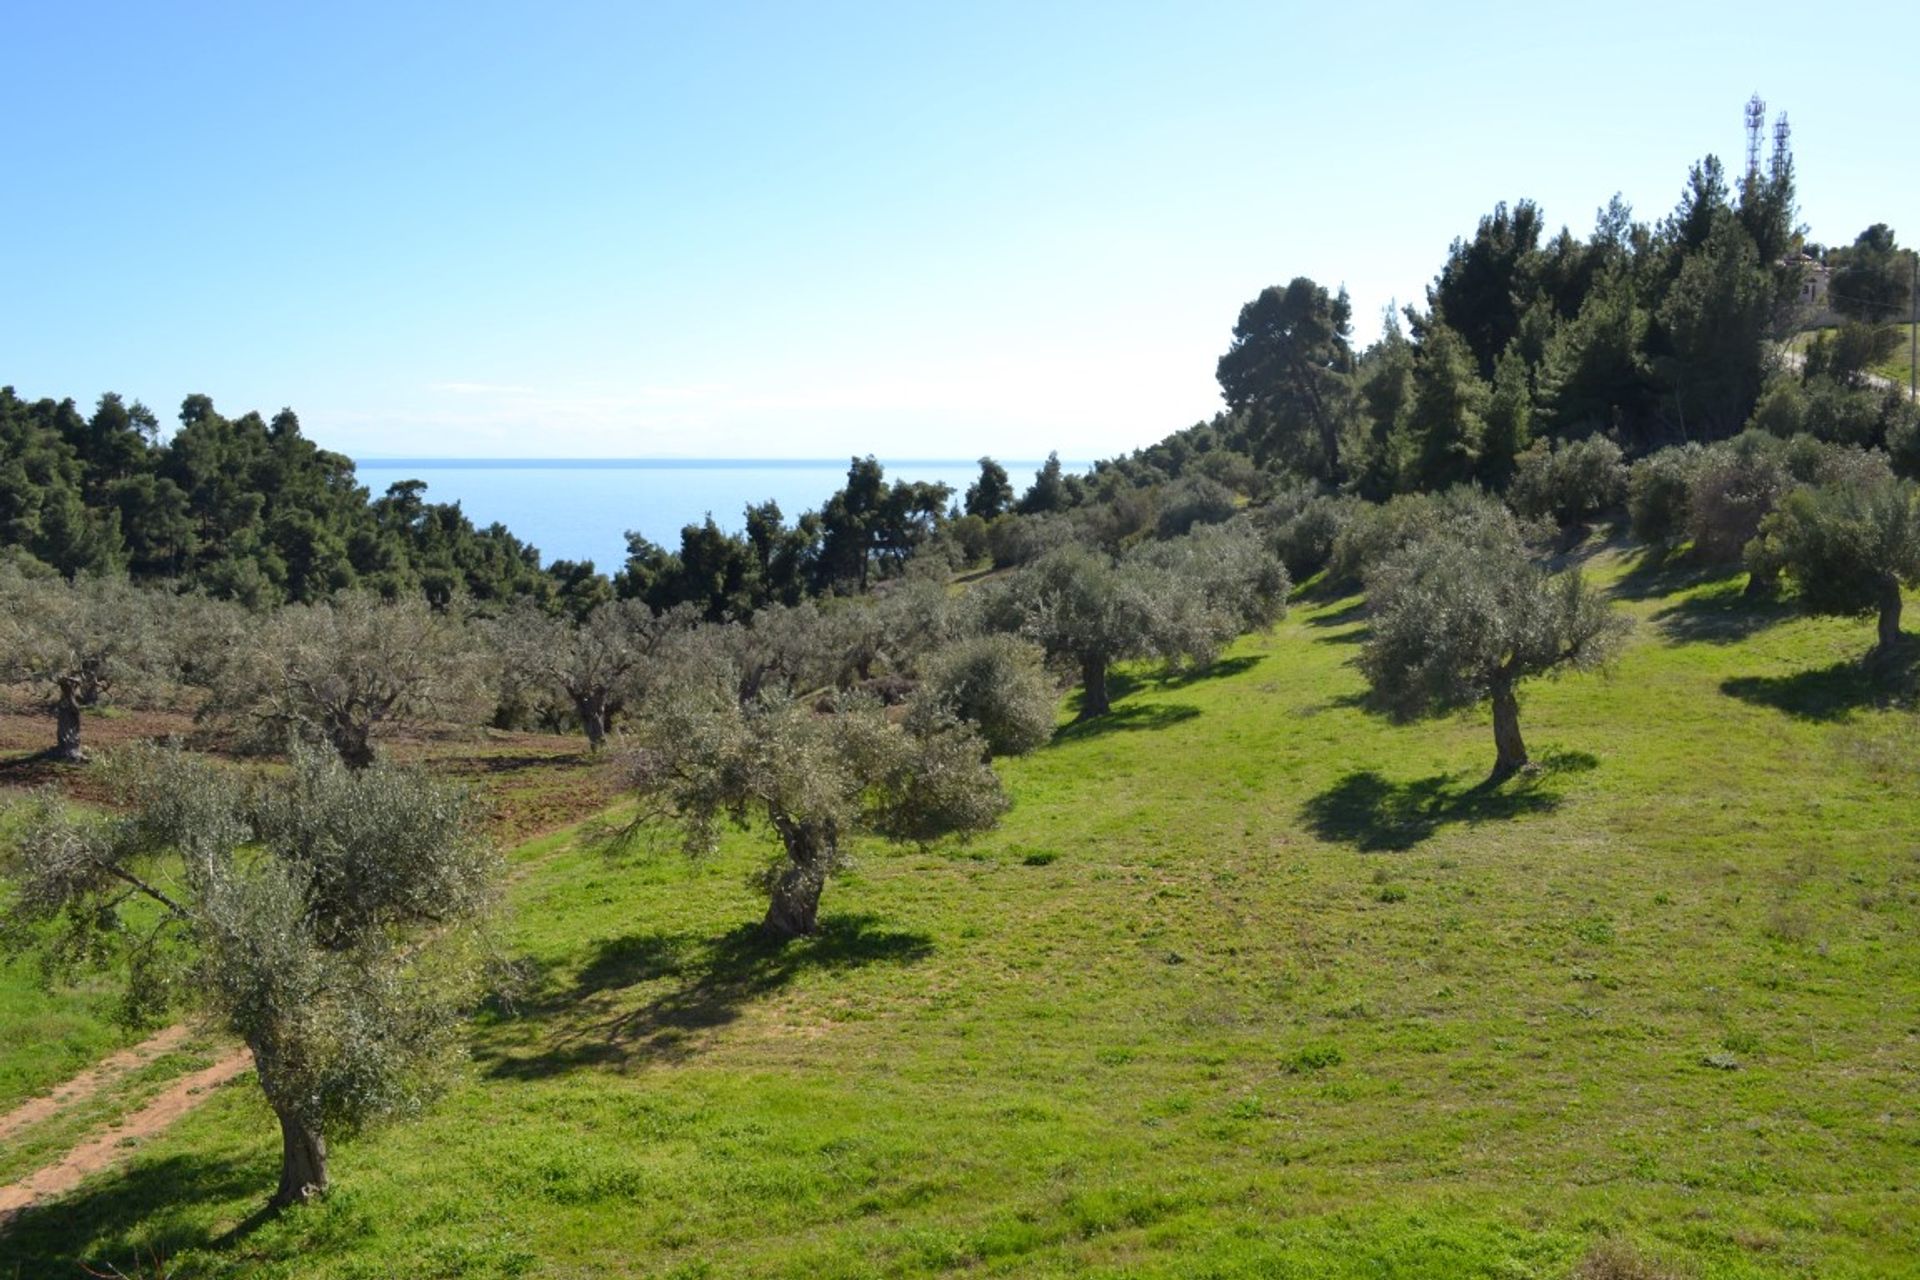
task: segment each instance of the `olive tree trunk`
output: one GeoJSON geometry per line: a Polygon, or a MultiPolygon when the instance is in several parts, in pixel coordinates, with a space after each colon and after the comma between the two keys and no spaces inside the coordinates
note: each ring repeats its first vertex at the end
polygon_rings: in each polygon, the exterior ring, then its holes
{"type": "Polygon", "coordinates": [[[1781,566],[1769,555],[1767,562],[1750,568],[1748,579],[1742,595],[1748,599],[1770,599],[1779,594],[1781,566]]]}
{"type": "Polygon", "coordinates": [[[608,731],[609,710],[607,695],[603,690],[583,695],[576,695],[574,701],[577,713],[592,751],[598,752],[603,745],[608,731]]]}
{"type": "Polygon", "coordinates": [[[327,737],[341,760],[349,769],[358,770],[367,768],[373,764],[375,755],[371,740],[371,726],[347,720],[335,720],[328,729],[327,737]]]}
{"type": "Polygon", "coordinates": [[[1897,580],[1891,580],[1882,586],[1879,608],[1878,627],[1878,653],[1884,655],[1891,654],[1898,646],[1901,636],[1901,622],[1903,603],[1900,586],[1897,580]]]}
{"type": "Polygon", "coordinates": [[[1502,781],[1525,767],[1531,762],[1520,730],[1517,699],[1511,677],[1503,675],[1494,682],[1492,693],[1493,724],[1496,747],[1496,762],[1489,781],[1502,781]]]}
{"type": "Polygon", "coordinates": [[[283,1137],[283,1154],[280,1181],[271,1203],[276,1208],[303,1203],[328,1190],[327,1151],[324,1137],[318,1128],[287,1110],[276,1109],[283,1137]]]}
{"type": "Polygon", "coordinates": [[[56,708],[56,744],[52,752],[53,759],[77,763],[87,759],[81,744],[81,726],[82,710],[79,695],[81,680],[73,676],[60,676],[57,681],[59,692],[56,708]]]}
{"type": "Polygon", "coordinates": [[[787,861],[772,882],[769,907],[762,925],[762,932],[775,940],[784,941],[813,934],[817,926],[819,903],[835,849],[834,835],[810,827],[776,822],[787,851],[787,861]]]}
{"type": "Polygon", "coordinates": [[[1103,656],[1091,656],[1082,658],[1082,681],[1083,689],[1079,718],[1083,720],[1107,714],[1111,710],[1107,684],[1107,659],[1103,656]]]}

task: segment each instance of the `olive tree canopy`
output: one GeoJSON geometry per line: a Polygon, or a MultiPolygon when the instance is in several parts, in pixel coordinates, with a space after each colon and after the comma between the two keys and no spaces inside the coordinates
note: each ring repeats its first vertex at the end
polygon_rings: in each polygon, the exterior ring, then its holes
{"type": "Polygon", "coordinates": [[[1037,645],[1014,636],[991,634],[964,638],[932,654],[925,664],[924,677],[913,696],[909,712],[910,724],[932,724],[945,717],[973,726],[994,756],[1026,754],[1047,742],[1054,732],[1059,689],[1045,668],[1044,654],[1037,645]]]}
{"type": "Polygon", "coordinates": [[[82,711],[115,693],[166,680],[171,652],[168,612],[173,598],[162,593],[137,589],[120,577],[82,577],[72,582],[56,577],[35,580],[10,569],[0,574],[0,678],[35,682],[55,694],[56,732],[51,757],[77,763],[87,759],[81,743],[82,711]]]}
{"type": "Polygon", "coordinates": [[[769,937],[784,940],[813,933],[824,882],[845,863],[845,840],[866,832],[897,841],[928,842],[944,834],[978,832],[994,825],[1007,802],[977,734],[950,721],[912,731],[890,723],[878,700],[859,694],[841,695],[824,715],[784,694],[770,693],[745,703],[692,690],[660,700],[650,709],[633,777],[644,806],[640,820],[663,819],[679,827],[691,854],[711,850],[727,821],[746,829],[763,820],[783,846],[763,877],[771,899],[762,927],[769,937]]]}
{"type": "Polygon", "coordinates": [[[278,749],[292,737],[325,742],[352,768],[372,763],[377,738],[400,728],[436,719],[469,723],[479,720],[491,690],[491,672],[473,633],[460,621],[413,597],[390,603],[358,592],[313,605],[287,605],[235,635],[231,654],[211,674],[212,695],[202,714],[235,727],[256,746],[278,749]]]}
{"type": "Polygon", "coordinates": [[[1577,571],[1552,576],[1531,560],[1518,538],[1503,542],[1435,538],[1419,542],[1389,558],[1369,576],[1367,590],[1371,632],[1358,660],[1378,703],[1401,718],[1492,701],[1496,757],[1491,780],[1505,779],[1531,762],[1519,729],[1516,689],[1521,681],[1567,668],[1590,668],[1607,660],[1629,625],[1577,571]]]}
{"type": "Polygon", "coordinates": [[[1161,544],[1153,544],[1119,560],[1077,543],[1055,549],[982,599],[981,615],[988,629],[1023,634],[1042,646],[1050,657],[1073,662],[1080,670],[1083,688],[1080,715],[1087,719],[1110,711],[1107,675],[1112,662],[1156,656],[1178,665],[1205,666],[1242,630],[1271,623],[1283,608],[1288,585],[1286,571],[1248,524],[1240,521],[1161,544]]]}
{"type": "Polygon", "coordinates": [[[458,1021],[477,975],[477,932],[496,890],[498,858],[481,837],[465,795],[416,773],[378,764],[353,772],[322,751],[296,749],[290,772],[247,782],[171,748],[141,747],[119,754],[107,764],[119,807],[110,819],[72,813],[49,791],[25,803],[16,838],[0,849],[0,878],[11,887],[0,903],[0,942],[16,952],[51,933],[52,973],[71,975],[92,965],[125,971],[127,1011],[140,1020],[157,1018],[179,1002],[204,1013],[244,1041],[283,1133],[283,1159],[275,1205],[304,1200],[328,1186],[326,1136],[418,1108],[459,1048],[458,1021]]]}
{"type": "Polygon", "coordinates": [[[662,649],[672,636],[691,627],[697,618],[695,606],[683,605],[659,616],[638,599],[604,601],[576,624],[526,604],[497,622],[493,633],[508,681],[541,687],[564,696],[574,711],[593,751],[601,749],[613,719],[645,686],[662,649]]]}
{"type": "Polygon", "coordinates": [[[1920,586],[1920,486],[1882,474],[1795,490],[1766,521],[1761,531],[1766,554],[1786,569],[1798,587],[1801,601],[1811,612],[1844,616],[1878,613],[1877,656],[1889,656],[1901,642],[1902,586],[1920,586]]]}

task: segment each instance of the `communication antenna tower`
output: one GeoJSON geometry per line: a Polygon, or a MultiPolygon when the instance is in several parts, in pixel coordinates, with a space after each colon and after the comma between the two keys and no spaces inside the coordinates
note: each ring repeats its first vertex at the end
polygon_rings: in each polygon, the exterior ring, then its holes
{"type": "Polygon", "coordinates": [[[1750,181],[1758,178],[1760,166],[1761,142],[1765,126],[1765,103],[1756,92],[1750,99],[1746,107],[1747,153],[1746,176],[1750,181]]]}
{"type": "Polygon", "coordinates": [[[1778,177],[1780,167],[1785,163],[1789,153],[1791,130],[1787,113],[1783,111],[1776,118],[1773,134],[1773,149],[1770,165],[1773,176],[1778,177]]]}

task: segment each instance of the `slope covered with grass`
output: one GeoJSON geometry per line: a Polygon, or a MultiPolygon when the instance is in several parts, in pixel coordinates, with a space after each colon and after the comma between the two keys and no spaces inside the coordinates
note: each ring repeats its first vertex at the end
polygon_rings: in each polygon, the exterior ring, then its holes
{"type": "Polygon", "coordinates": [[[1662,575],[1609,552],[1593,563],[1641,625],[1614,674],[1529,686],[1522,721],[1543,772],[1490,793],[1475,788],[1493,758],[1484,714],[1395,726],[1365,710],[1351,661],[1365,624],[1354,600],[1311,601],[1198,679],[1135,679],[1106,722],[1065,728],[1052,746],[1004,768],[1015,806],[1000,830],[969,845],[898,854],[875,848],[827,893],[821,937],[776,951],[751,936],[763,904],[746,880],[773,846],[746,834],[699,864],[666,850],[609,857],[593,839],[558,836],[522,848],[506,947],[530,975],[524,996],[476,1028],[472,1077],[419,1121],[339,1144],[331,1199],[271,1221],[252,1216],[273,1184],[277,1135],[256,1090],[243,1080],[132,1161],[0,1236],[0,1275],[160,1253],[184,1276],[914,1276],[946,1273],[1141,1276],[1562,1276],[1606,1234],[1709,1275],[1891,1276],[1915,1268],[1920,1078],[1920,824],[1903,716],[1857,668],[1871,624],[1813,620],[1738,599],[1740,583],[1662,575]]]}

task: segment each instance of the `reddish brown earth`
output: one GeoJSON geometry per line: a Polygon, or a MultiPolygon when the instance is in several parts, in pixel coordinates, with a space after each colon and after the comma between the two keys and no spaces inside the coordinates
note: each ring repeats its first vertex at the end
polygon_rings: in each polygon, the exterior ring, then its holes
{"type": "MultiPolygon", "coordinates": [[[[397,759],[421,762],[438,774],[472,784],[480,794],[494,838],[506,847],[588,817],[611,804],[619,784],[619,769],[612,750],[596,758],[587,751],[583,737],[482,729],[456,729],[395,739],[386,746],[397,759]]],[[[0,691],[0,798],[52,784],[79,801],[101,804],[108,798],[94,770],[53,761],[43,755],[55,737],[52,708],[21,687],[0,691]]],[[[200,739],[191,713],[180,710],[116,709],[111,713],[85,716],[82,742],[95,756],[132,743],[190,739],[217,758],[244,761],[200,739]]]]}
{"type": "Polygon", "coordinates": [[[189,1027],[182,1024],[166,1028],[141,1043],[113,1054],[44,1095],[30,1099],[0,1117],[0,1140],[12,1134],[90,1097],[106,1085],[179,1045],[189,1035],[189,1027]]]}
{"type": "Polygon", "coordinates": [[[251,1066],[251,1056],[244,1048],[233,1050],[211,1066],[177,1080],[139,1110],[123,1120],[98,1131],[54,1163],[44,1166],[19,1182],[0,1188],[0,1225],[19,1210],[72,1189],[88,1176],[118,1163],[134,1145],[161,1132],[204,1101],[212,1089],[233,1079],[251,1066]]]}

